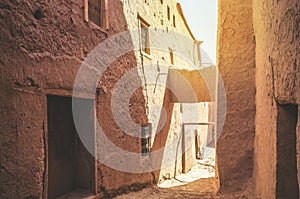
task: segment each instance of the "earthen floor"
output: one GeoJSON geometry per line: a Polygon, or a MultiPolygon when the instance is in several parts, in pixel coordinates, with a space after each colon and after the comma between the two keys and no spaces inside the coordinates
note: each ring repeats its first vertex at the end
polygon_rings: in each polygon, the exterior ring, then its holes
{"type": "Polygon", "coordinates": [[[189,198],[198,199],[253,199],[251,190],[247,189],[239,191],[239,192],[224,194],[217,193],[217,190],[215,182],[214,173],[213,165],[203,163],[209,163],[205,160],[202,164],[199,163],[193,167],[189,173],[184,176],[180,175],[175,178],[180,179],[180,180],[173,179],[167,180],[158,186],[154,186],[146,188],[138,192],[133,192],[115,197],[115,199],[140,199],[144,198],[149,199],[184,199],[191,199],[189,198]],[[190,182],[191,178],[196,177],[198,176],[197,180],[190,182]],[[191,183],[183,183],[183,181],[188,181],[191,183]],[[199,179],[199,175],[204,178],[199,179]],[[195,176],[191,177],[191,174],[195,176]]]}

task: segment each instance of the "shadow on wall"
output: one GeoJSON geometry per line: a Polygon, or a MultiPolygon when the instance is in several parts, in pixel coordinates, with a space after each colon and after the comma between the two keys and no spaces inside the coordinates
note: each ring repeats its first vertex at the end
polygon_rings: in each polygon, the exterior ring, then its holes
{"type": "MultiPolygon", "coordinates": [[[[164,154],[164,150],[163,148],[165,147],[169,132],[170,128],[172,115],[174,106],[174,105],[175,104],[170,102],[170,95],[171,91],[167,88],[166,87],[164,95],[164,99],[162,109],[160,116],[160,119],[158,123],[158,128],[162,129],[155,135],[155,136],[152,148],[151,147],[151,152],[157,151],[160,150],[160,153],[156,156],[154,161],[154,165],[160,165],[162,166],[159,168],[163,167],[162,163],[164,154]],[[160,127],[164,126],[163,127],[163,128],[160,127]]],[[[160,174],[160,170],[158,170],[154,172],[155,178],[155,183],[158,183],[159,178],[160,174]]],[[[166,81],[169,81],[169,77],[168,80],[166,81]]]]}

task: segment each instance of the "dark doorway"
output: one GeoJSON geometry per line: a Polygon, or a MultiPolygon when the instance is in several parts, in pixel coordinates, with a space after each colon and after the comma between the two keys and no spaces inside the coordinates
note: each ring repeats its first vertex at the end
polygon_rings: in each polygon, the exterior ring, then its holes
{"type": "Polygon", "coordinates": [[[299,198],[298,182],[297,177],[297,165],[296,142],[296,129],[298,117],[298,106],[291,104],[286,105],[277,105],[278,116],[277,123],[277,191],[276,189],[277,195],[276,199],[295,198],[299,198]]]}
{"type": "Polygon", "coordinates": [[[72,113],[72,98],[70,97],[47,96],[48,116],[48,198],[50,199],[58,197],[76,190],[87,190],[92,193],[94,192],[95,176],[95,159],[86,149],[81,140],[80,139],[88,139],[91,144],[94,149],[94,104],[93,100],[76,98],[76,102],[79,102],[82,106],[80,116],[85,121],[84,124],[85,134],[80,137],[77,133],[72,113]]]}

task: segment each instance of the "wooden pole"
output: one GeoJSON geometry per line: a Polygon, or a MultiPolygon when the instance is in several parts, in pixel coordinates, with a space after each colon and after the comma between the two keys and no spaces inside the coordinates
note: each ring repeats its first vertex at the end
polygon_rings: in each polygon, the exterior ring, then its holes
{"type": "Polygon", "coordinates": [[[84,0],[84,19],[87,23],[89,21],[88,8],[88,0],[84,0]]]}
{"type": "Polygon", "coordinates": [[[108,0],[103,0],[104,2],[104,24],[103,24],[105,29],[108,29],[109,28],[108,17],[109,12],[108,11],[108,0]]]}

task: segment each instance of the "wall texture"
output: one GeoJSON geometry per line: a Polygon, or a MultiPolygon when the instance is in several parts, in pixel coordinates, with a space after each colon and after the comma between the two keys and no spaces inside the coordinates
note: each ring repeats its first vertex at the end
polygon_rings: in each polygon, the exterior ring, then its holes
{"type": "MultiPolygon", "coordinates": [[[[296,130],[291,130],[285,127],[285,137],[279,137],[285,123],[285,119],[291,122],[297,118],[297,114],[289,116],[294,112],[288,110],[289,114],[284,114],[283,109],[284,106],[292,106],[289,104],[299,104],[299,81],[297,80],[299,75],[299,35],[300,31],[299,26],[299,1],[259,1],[253,0],[253,17],[256,40],[256,65],[257,71],[256,75],[257,95],[256,137],[255,140],[255,171],[254,173],[257,195],[263,198],[276,198],[293,197],[297,198],[297,190],[293,184],[296,173],[291,171],[295,166],[292,160],[282,160],[282,151],[290,151],[288,157],[292,158],[296,158],[295,151],[288,148],[296,146],[291,142],[285,142],[286,138],[296,135],[296,130]],[[283,171],[281,164],[289,164],[287,170],[283,171]],[[289,180],[285,179],[282,175],[289,176],[289,180]]],[[[298,154],[299,152],[299,143],[298,145],[298,154]]]]}
{"type": "MultiPolygon", "coordinates": [[[[299,194],[299,185],[300,175],[296,169],[300,170],[299,155],[299,111],[297,106],[300,102],[300,57],[299,53],[300,39],[300,3],[296,0],[252,0],[220,0],[219,6],[218,65],[225,85],[227,97],[227,118],[217,147],[218,169],[221,191],[231,191],[240,189],[254,181],[255,193],[260,198],[297,198],[299,194]],[[297,147],[294,141],[297,134],[297,147]]],[[[125,30],[138,28],[138,13],[156,28],[170,34],[170,39],[166,44],[171,44],[176,38],[174,31],[178,31],[189,39],[193,39],[182,19],[174,0],[166,1],[161,5],[160,1],[140,1],[136,4],[126,0],[111,0],[109,4],[110,21],[108,31],[92,23],[83,21],[83,1],[71,0],[63,1],[13,1],[3,0],[0,4],[0,91],[0,133],[0,198],[45,198],[47,187],[46,155],[47,149],[47,94],[66,96],[70,96],[75,77],[82,62],[89,52],[105,39],[125,30]],[[171,19],[167,20],[167,4],[171,10],[171,19]],[[176,19],[176,28],[172,23],[173,14],[176,19]]],[[[181,48],[175,45],[166,47],[166,51],[141,56],[139,52],[130,52],[114,61],[102,77],[98,85],[98,92],[96,111],[101,126],[110,140],[120,148],[133,152],[139,153],[141,149],[140,139],[125,134],[115,123],[110,103],[113,90],[121,77],[133,68],[139,68],[136,72],[137,81],[130,83],[144,85],[131,96],[129,109],[132,120],[141,126],[151,121],[159,128],[157,136],[153,140],[153,150],[160,149],[174,139],[179,139],[181,115],[179,104],[173,103],[174,93],[162,86],[154,92],[155,85],[148,84],[149,79],[155,79],[159,72],[169,72],[170,60],[169,47],[174,50],[175,67],[182,71],[195,62],[192,42],[181,48]],[[186,61],[177,55],[183,55],[191,60],[186,61]],[[158,103],[160,107],[150,107],[158,103]],[[157,60],[161,67],[158,71],[157,60]]],[[[100,163],[97,164],[97,191],[109,197],[119,193],[142,188],[164,177],[164,174],[180,172],[182,166],[178,161],[175,167],[167,168],[160,173],[131,174],[110,168],[100,163]]],[[[168,78],[166,74],[159,80],[162,85],[167,85],[168,78]]],[[[162,164],[167,160],[165,153],[158,160],[162,164]]],[[[105,158],[112,159],[116,155],[112,153],[105,158]]],[[[121,112],[124,104],[116,104],[121,112]]],[[[127,92],[127,88],[123,85],[122,92],[127,92]]],[[[143,164],[142,160],[136,164],[143,164]]],[[[206,93],[205,100],[209,99],[206,93]]]]}
{"type": "Polygon", "coordinates": [[[91,28],[80,19],[81,9],[76,3],[55,1],[48,3],[42,3],[35,1],[2,1],[0,13],[1,33],[0,37],[1,41],[1,53],[0,57],[1,69],[1,107],[1,149],[1,185],[0,198],[24,198],[29,197],[38,198],[44,196],[45,160],[45,150],[46,114],[46,109],[47,105],[46,100],[45,90],[52,88],[60,88],[71,89],[74,77],[85,49],[87,50],[93,48],[92,42],[100,41],[105,35],[98,30],[90,31],[90,34],[83,33],[91,28]],[[33,14],[38,11],[42,15],[39,20],[35,18],[33,14]],[[68,13],[69,18],[61,18],[61,13],[68,13]],[[80,42],[68,43],[68,41],[77,41],[84,36],[87,40],[80,40],[80,42]],[[65,72],[69,72],[69,78],[65,78],[65,72]],[[75,29],[82,26],[82,30],[75,29]],[[100,35],[97,39],[95,35],[100,35]],[[73,55],[69,54],[73,51],[73,55]]]}
{"type": "MultiPolygon", "coordinates": [[[[71,96],[75,77],[82,62],[89,52],[105,39],[119,32],[127,30],[121,1],[115,0],[109,1],[109,12],[115,17],[110,17],[109,29],[105,30],[97,26],[91,21],[87,23],[83,18],[83,1],[70,0],[66,1],[5,1],[0,1],[0,85],[1,93],[0,100],[1,104],[0,121],[0,145],[1,149],[0,172],[0,198],[44,198],[47,191],[46,151],[47,135],[47,94],[62,96],[71,96]]],[[[98,192],[109,194],[115,189],[124,191],[124,187],[139,187],[139,183],[143,184],[152,183],[152,174],[138,175],[132,175],[122,172],[118,172],[100,165],[98,165],[98,192]],[[131,180],[124,180],[126,175],[131,180]]],[[[101,92],[107,88],[107,95],[103,95],[99,101],[109,99],[111,89],[116,79],[125,71],[136,65],[134,55],[129,55],[113,63],[110,69],[117,70],[112,76],[109,69],[102,79],[106,82],[99,87],[101,92]]],[[[130,110],[136,123],[146,123],[144,97],[140,89],[132,97],[130,110]]],[[[140,143],[133,141],[129,136],[122,141],[123,147],[126,141],[133,142],[125,148],[134,151],[139,150],[140,143]]],[[[109,115],[110,110],[102,109],[103,105],[98,105],[97,110],[100,115],[109,115]]],[[[111,125],[109,133],[123,134],[115,126],[111,125]]],[[[106,124],[113,124],[112,119],[106,124]]]]}
{"type": "MultiPolygon", "coordinates": [[[[300,148],[300,116],[299,118],[300,113],[299,106],[298,107],[298,119],[296,133],[296,143],[297,159],[297,166],[298,172],[300,169],[300,152],[299,154],[300,148]]],[[[300,173],[299,171],[298,174],[298,184],[299,184],[298,188],[300,191],[300,173]]]]}
{"type": "MultiPolygon", "coordinates": [[[[199,59],[194,37],[191,34],[182,15],[182,11],[175,0],[155,1],[139,1],[123,0],[124,8],[124,13],[127,23],[128,28],[131,32],[134,45],[136,49],[137,69],[142,83],[142,87],[146,103],[148,120],[152,125],[152,151],[166,147],[161,157],[161,170],[158,177],[161,181],[167,178],[174,177],[182,172],[182,163],[181,158],[182,150],[182,114],[180,108],[180,104],[174,104],[174,102],[179,102],[172,99],[173,95],[181,95],[183,103],[187,93],[190,95],[193,91],[192,89],[183,91],[183,86],[176,84],[179,78],[173,78],[171,71],[179,68],[191,71],[186,71],[186,76],[180,74],[180,77],[190,78],[191,84],[190,88],[194,88],[198,95],[201,93],[201,89],[206,87],[203,81],[201,86],[196,87],[197,82],[200,75],[197,77],[194,75],[200,67],[199,59]],[[140,52],[139,35],[136,34],[139,27],[139,18],[145,21],[149,24],[149,44],[151,49],[149,54],[140,52]],[[170,48],[173,52],[174,63],[171,63],[170,48]],[[176,161],[171,163],[169,162],[176,157],[176,161]],[[168,7],[170,11],[170,18],[168,18],[168,7]],[[166,91],[167,87],[172,91],[166,91]]],[[[189,161],[186,166],[188,171],[196,162],[189,161]]],[[[201,97],[202,100],[210,100],[206,91],[201,97]]],[[[195,99],[188,102],[197,102],[195,99]]]]}
{"type": "MultiPolygon", "coordinates": [[[[84,22],[84,1],[79,0],[55,1],[11,1],[5,0],[0,2],[0,87],[1,91],[0,134],[1,152],[0,169],[1,178],[0,185],[0,198],[45,198],[48,190],[47,151],[48,134],[47,119],[47,95],[72,96],[73,84],[79,68],[86,57],[97,45],[106,39],[126,30],[138,28],[138,13],[153,25],[153,29],[158,28],[169,35],[170,39],[164,53],[158,51],[147,57],[131,51],[115,60],[109,66],[101,78],[97,88],[96,106],[95,110],[99,124],[110,141],[122,149],[139,154],[141,150],[141,142],[139,138],[127,135],[117,124],[114,117],[111,102],[113,91],[121,77],[133,68],[139,68],[135,73],[135,80],[127,84],[121,85],[121,92],[128,92],[127,87],[131,85],[143,85],[134,92],[129,101],[129,113],[132,121],[141,126],[147,124],[150,120],[158,126],[162,123],[154,146],[162,147],[172,139],[167,140],[171,127],[175,133],[180,134],[180,106],[175,106],[170,101],[170,92],[164,87],[159,87],[154,94],[154,85],[147,84],[147,77],[155,78],[158,73],[168,72],[170,61],[169,46],[174,50],[174,61],[182,68],[200,63],[194,58],[197,53],[194,41],[182,17],[175,0],[166,1],[161,5],[160,1],[131,1],[109,0],[108,8],[109,28],[105,29],[96,25],[92,21],[84,22]],[[186,45],[182,48],[173,44],[177,37],[176,29],[185,39],[186,45]],[[167,122],[161,120],[161,106],[167,109],[167,122]],[[167,18],[167,6],[171,7],[170,19],[167,18]],[[160,105],[160,109],[151,108],[156,104],[160,105]],[[166,67],[157,68],[157,60],[161,65],[166,67]],[[148,65],[148,68],[141,68],[140,65],[148,65]],[[176,120],[171,125],[172,117],[176,120]],[[174,27],[173,16],[176,21],[174,27]]],[[[131,174],[108,167],[97,161],[96,172],[96,188],[98,196],[111,197],[119,193],[142,188],[158,180],[158,176],[153,173],[131,174]]],[[[99,150],[98,154],[107,149],[96,133],[96,146],[99,150]]],[[[119,155],[109,149],[105,160],[110,161],[119,155]]],[[[87,97],[85,87],[88,81],[83,81],[79,96],[87,97]]],[[[125,104],[120,100],[116,105],[121,115],[125,104]]],[[[108,61],[110,52],[108,48],[106,53],[101,54],[101,59],[108,61]]],[[[167,75],[163,75],[159,81],[165,85],[167,81],[167,75]]],[[[97,77],[98,73],[90,71],[89,79],[97,77]]],[[[127,121],[122,116],[118,115],[122,123],[127,121]]],[[[144,162],[140,159],[134,163],[140,165],[144,162]]],[[[153,42],[159,43],[161,38],[157,37],[153,42]]],[[[128,45],[134,45],[134,41],[130,41],[128,45]]]]}
{"type": "Polygon", "coordinates": [[[229,0],[227,1],[219,0],[219,17],[218,40],[218,48],[217,63],[224,82],[227,96],[227,111],[226,120],[222,132],[218,141],[217,150],[217,155],[219,178],[222,191],[238,189],[243,186],[251,180],[253,167],[253,146],[254,138],[255,106],[255,41],[252,22],[252,0],[243,1],[229,0]]]}

